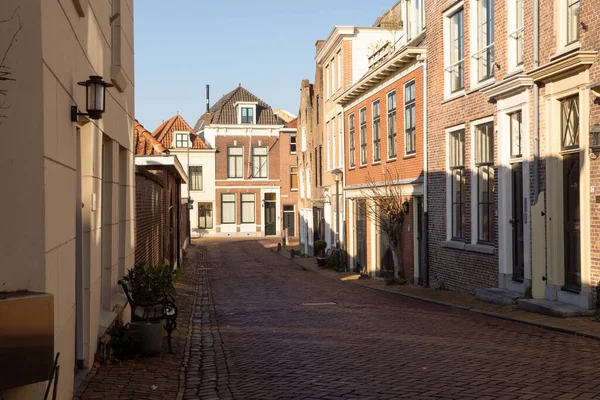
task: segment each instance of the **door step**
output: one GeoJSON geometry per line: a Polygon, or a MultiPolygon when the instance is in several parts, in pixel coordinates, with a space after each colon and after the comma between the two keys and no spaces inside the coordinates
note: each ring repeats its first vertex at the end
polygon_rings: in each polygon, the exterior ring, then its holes
{"type": "Polygon", "coordinates": [[[485,288],[483,289],[476,289],[476,299],[483,302],[502,305],[511,305],[517,303],[522,294],[517,292],[505,289],[495,288],[485,288]]]}
{"type": "Polygon", "coordinates": [[[518,307],[523,310],[534,313],[563,318],[574,317],[588,317],[596,315],[596,310],[588,310],[566,303],[544,299],[521,299],[519,303],[518,307]]]}

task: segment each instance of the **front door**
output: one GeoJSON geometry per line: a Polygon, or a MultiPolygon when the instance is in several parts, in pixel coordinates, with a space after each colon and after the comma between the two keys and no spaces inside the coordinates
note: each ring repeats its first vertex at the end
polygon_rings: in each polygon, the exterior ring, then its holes
{"type": "Polygon", "coordinates": [[[510,222],[512,226],[513,272],[512,280],[522,282],[524,279],[524,231],[523,208],[523,184],[522,163],[516,163],[511,165],[512,203],[512,210],[510,222]]]}
{"type": "Polygon", "coordinates": [[[418,252],[417,256],[418,264],[418,285],[424,285],[424,254],[423,231],[423,197],[417,197],[417,230],[418,252]]]}
{"type": "Polygon", "coordinates": [[[292,205],[284,205],[284,227],[287,231],[287,236],[290,237],[294,237],[295,235],[295,213],[294,206],[292,205]]]}
{"type": "Polygon", "coordinates": [[[579,184],[580,168],[579,153],[565,155],[563,158],[564,178],[563,182],[564,202],[564,229],[565,269],[565,285],[564,289],[572,291],[579,292],[581,288],[580,238],[580,207],[579,184]]]}
{"type": "Polygon", "coordinates": [[[276,201],[265,201],[265,236],[272,236],[276,235],[276,201]]]}
{"type": "Polygon", "coordinates": [[[357,206],[356,215],[356,234],[357,252],[356,257],[357,263],[356,268],[357,272],[363,271],[368,273],[367,262],[367,225],[366,204],[366,200],[362,199],[356,202],[357,206]]]}

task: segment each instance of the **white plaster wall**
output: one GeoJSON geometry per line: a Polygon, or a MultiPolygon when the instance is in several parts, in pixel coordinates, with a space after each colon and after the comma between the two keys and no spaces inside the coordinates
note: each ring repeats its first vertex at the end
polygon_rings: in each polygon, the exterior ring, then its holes
{"type": "MultiPolygon", "coordinates": [[[[0,267],[0,288],[7,291],[22,289],[50,292],[55,295],[55,352],[60,352],[61,375],[58,383],[59,399],[72,399],[75,354],[76,294],[76,212],[82,211],[83,294],[84,360],[86,368],[91,367],[96,346],[102,312],[100,301],[101,295],[102,189],[111,188],[110,215],[105,216],[104,232],[111,231],[111,242],[106,246],[105,311],[110,311],[117,300],[116,279],[133,264],[134,176],[132,141],[134,107],[133,96],[133,0],[121,0],[122,52],[122,71],[128,83],[123,94],[116,89],[108,90],[104,119],[81,126],[81,147],[77,143],[77,124],[70,122],[70,106],[76,104],[85,112],[85,89],[76,84],[92,75],[100,75],[110,82],[111,74],[110,27],[111,2],[107,0],[90,3],[82,1],[85,17],[78,16],[72,1],[4,0],[0,3],[0,17],[10,16],[17,6],[23,28],[6,62],[15,72],[16,81],[12,85],[8,99],[11,104],[7,119],[0,126],[5,142],[5,156],[0,161],[0,170],[5,171],[10,196],[1,196],[2,221],[13,229],[0,229],[0,242],[6,267],[0,267]],[[107,138],[114,155],[111,159],[112,175],[102,183],[102,135],[107,138]],[[81,204],[77,203],[77,180],[80,175],[82,184],[81,204]],[[81,157],[81,170],[77,170],[77,159],[81,157]]],[[[43,397],[45,383],[5,391],[0,397],[6,399],[43,397]]],[[[4,48],[7,31],[0,33],[0,47],[4,48]]]]}

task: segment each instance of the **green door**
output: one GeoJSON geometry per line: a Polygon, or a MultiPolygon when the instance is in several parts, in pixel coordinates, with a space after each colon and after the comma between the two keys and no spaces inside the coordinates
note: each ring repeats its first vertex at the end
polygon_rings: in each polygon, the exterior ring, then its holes
{"type": "Polygon", "coordinates": [[[272,236],[276,235],[276,202],[265,201],[265,236],[272,236]]]}

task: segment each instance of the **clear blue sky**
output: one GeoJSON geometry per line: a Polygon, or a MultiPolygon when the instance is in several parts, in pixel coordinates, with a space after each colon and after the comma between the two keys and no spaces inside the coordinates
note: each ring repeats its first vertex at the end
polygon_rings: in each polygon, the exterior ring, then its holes
{"type": "Polygon", "coordinates": [[[314,79],[315,42],[319,39],[326,39],[335,25],[371,26],[378,16],[395,4],[397,0],[318,0],[284,1],[256,0],[251,2],[238,0],[140,0],[135,2],[135,50],[136,118],[151,132],[163,121],[179,112],[192,127],[205,110],[205,84],[211,84],[211,104],[215,103],[222,95],[232,90],[240,83],[275,109],[282,108],[294,114],[298,113],[300,84],[303,78],[314,79]]]}

